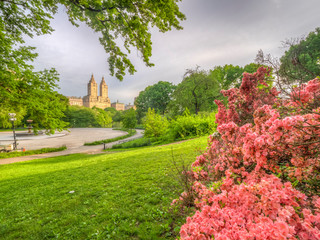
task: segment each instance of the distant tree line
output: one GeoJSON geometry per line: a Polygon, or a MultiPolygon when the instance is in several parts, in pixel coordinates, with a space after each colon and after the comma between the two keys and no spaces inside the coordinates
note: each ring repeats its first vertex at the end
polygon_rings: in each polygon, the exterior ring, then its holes
{"type": "MultiPolygon", "coordinates": [[[[10,128],[11,124],[8,117],[8,112],[14,111],[17,115],[16,126],[26,126],[28,118],[34,120],[33,125],[35,130],[42,128],[51,132],[69,127],[118,127],[133,128],[142,125],[149,109],[153,109],[155,113],[164,116],[169,120],[175,119],[186,111],[192,115],[216,110],[215,100],[221,100],[227,105],[227,99],[221,94],[221,90],[227,90],[234,87],[239,87],[244,72],[253,73],[261,66],[267,66],[272,69],[272,74],[278,87],[284,92],[294,86],[304,83],[320,75],[320,27],[304,38],[293,39],[283,42],[288,49],[280,59],[273,58],[270,54],[264,54],[261,49],[258,53],[254,63],[247,64],[243,67],[229,64],[222,66],[216,66],[209,70],[203,70],[198,67],[191,69],[187,69],[180,83],[176,85],[170,82],[162,81],[148,87],[141,91],[135,101],[136,110],[118,111],[112,108],[100,109],[96,108],[92,109],[68,105],[68,99],[54,90],[57,85],[58,76],[54,69],[40,72],[32,72],[32,66],[23,63],[23,75],[19,74],[22,68],[11,71],[8,66],[16,67],[14,59],[3,56],[7,64],[1,65],[0,78],[0,100],[1,104],[0,115],[0,128],[10,128]]],[[[11,45],[4,42],[3,48],[10,48],[11,45]]],[[[23,54],[23,49],[15,50],[17,54],[23,54]]],[[[35,58],[31,54],[26,60],[35,58]]]]}

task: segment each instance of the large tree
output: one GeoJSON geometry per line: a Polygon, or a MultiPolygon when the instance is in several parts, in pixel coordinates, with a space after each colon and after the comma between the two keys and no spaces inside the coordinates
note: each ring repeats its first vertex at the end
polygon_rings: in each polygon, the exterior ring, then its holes
{"type": "Polygon", "coordinates": [[[152,46],[150,28],[154,27],[158,28],[162,33],[171,30],[172,28],[181,29],[180,22],[186,18],[179,10],[177,3],[182,0],[137,0],[133,1],[129,0],[89,0],[85,1],[81,0],[31,0],[27,1],[21,0],[0,0],[0,6],[1,22],[3,26],[1,33],[22,41],[21,36],[25,34],[32,37],[34,33],[39,34],[45,34],[50,33],[54,30],[50,26],[50,20],[57,11],[59,3],[64,5],[67,13],[72,24],[78,26],[78,22],[84,22],[95,31],[101,33],[100,42],[109,56],[108,61],[111,73],[121,80],[125,74],[126,69],[131,74],[136,71],[127,54],[133,46],[137,49],[147,66],[154,66],[150,61],[152,46]],[[122,47],[117,43],[123,42],[122,47]]]}
{"type": "Polygon", "coordinates": [[[284,42],[285,47],[289,47],[285,53],[280,59],[280,65],[279,74],[281,78],[283,78],[289,82],[293,82],[297,80],[304,82],[306,82],[320,75],[320,66],[319,62],[320,56],[320,28],[318,28],[314,31],[310,32],[306,38],[294,39],[288,40],[284,42]]]}
{"type": "Polygon", "coordinates": [[[223,100],[227,99],[221,94],[220,90],[226,90],[232,87],[239,87],[244,72],[251,73],[255,72],[262,65],[251,63],[243,67],[231,65],[216,66],[210,71],[199,70],[199,67],[193,70],[187,70],[183,80],[177,87],[173,94],[173,100],[168,107],[172,115],[182,114],[187,108],[192,113],[196,114],[200,111],[211,111],[217,108],[216,107],[214,100],[218,99],[223,100]]]}
{"type": "Polygon", "coordinates": [[[171,100],[171,96],[176,86],[171,83],[163,81],[159,81],[159,82],[153,85],[149,86],[143,91],[140,92],[138,97],[135,100],[135,104],[137,108],[137,112],[139,120],[140,118],[146,114],[149,108],[153,109],[161,114],[164,114],[167,106],[171,100]]]}
{"type": "Polygon", "coordinates": [[[132,74],[135,69],[124,50],[130,53],[130,48],[134,47],[141,53],[141,57],[148,67],[153,65],[149,60],[151,53],[151,40],[150,27],[156,27],[162,32],[170,31],[172,27],[181,29],[180,23],[185,17],[179,10],[177,4],[178,0],[167,0],[163,1],[151,0],[139,0],[135,1],[125,0],[93,0],[89,1],[75,0],[31,0],[27,1],[21,0],[0,0],[0,100],[1,104],[0,117],[2,127],[8,125],[6,114],[11,111],[19,113],[18,120],[20,120],[29,112],[38,124],[50,130],[65,128],[65,123],[61,119],[65,105],[55,90],[58,81],[57,73],[54,69],[35,72],[31,63],[37,56],[32,47],[24,46],[24,37],[51,33],[53,30],[50,25],[50,20],[57,11],[59,4],[65,5],[70,22],[76,25],[80,22],[84,22],[95,31],[101,33],[100,41],[109,55],[108,61],[111,74],[122,80],[126,70],[132,74]],[[118,39],[123,39],[123,46],[118,46],[118,39]]]}
{"type": "Polygon", "coordinates": [[[210,69],[210,74],[214,80],[215,79],[220,84],[220,88],[224,90],[227,90],[233,87],[239,87],[241,83],[243,74],[245,72],[249,73],[253,73],[257,71],[257,69],[262,65],[254,63],[250,63],[242,67],[236,65],[228,64],[230,65],[219,66],[215,66],[211,71],[210,69]]]}
{"type": "Polygon", "coordinates": [[[168,107],[170,111],[173,115],[182,114],[187,108],[192,113],[196,114],[200,111],[209,111],[215,108],[214,101],[220,94],[220,85],[218,81],[213,78],[213,75],[206,71],[197,69],[191,69],[187,70],[181,83],[178,85],[173,94],[173,99],[168,107]]]}

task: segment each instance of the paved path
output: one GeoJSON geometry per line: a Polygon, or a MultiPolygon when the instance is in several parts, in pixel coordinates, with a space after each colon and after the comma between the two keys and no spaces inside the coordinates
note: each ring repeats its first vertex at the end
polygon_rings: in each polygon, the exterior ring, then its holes
{"type": "MultiPolygon", "coordinates": [[[[23,147],[27,150],[31,150],[43,148],[48,147],[60,147],[64,145],[67,145],[67,150],[58,152],[47,153],[35,155],[26,156],[11,158],[4,159],[0,159],[0,164],[5,164],[36,159],[52,157],[72,154],[76,153],[80,153],[95,154],[103,152],[103,145],[87,146],[82,145],[86,142],[91,142],[120,136],[128,134],[126,133],[128,132],[118,131],[106,128],[75,128],[70,130],[70,132],[63,132],[54,136],[47,137],[43,136],[36,136],[31,139],[27,139],[24,137],[18,138],[19,148],[23,147]]],[[[8,138],[10,139],[10,132],[0,132],[0,144],[7,144],[12,143],[12,139],[8,140],[8,138]]],[[[142,137],[142,130],[137,130],[137,133],[134,135],[124,140],[131,140],[142,137]]],[[[123,141],[125,141],[121,140],[116,142],[106,144],[106,147],[109,148],[113,145],[123,141]]]]}

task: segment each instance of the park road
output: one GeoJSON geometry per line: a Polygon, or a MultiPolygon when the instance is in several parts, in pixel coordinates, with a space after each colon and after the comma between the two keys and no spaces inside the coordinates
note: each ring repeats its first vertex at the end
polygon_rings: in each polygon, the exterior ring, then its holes
{"type": "MultiPolygon", "coordinates": [[[[51,157],[67,155],[77,153],[81,153],[94,154],[103,153],[103,144],[99,145],[91,146],[84,146],[84,142],[91,142],[106,139],[114,138],[120,136],[126,135],[127,132],[117,130],[113,130],[109,128],[72,128],[69,132],[65,131],[61,133],[57,133],[56,136],[39,135],[32,137],[24,137],[18,138],[18,148],[24,148],[27,150],[31,150],[44,148],[51,147],[60,147],[66,145],[68,149],[63,151],[26,156],[11,158],[4,159],[0,159],[0,164],[7,164],[11,163],[51,157]]],[[[13,142],[12,132],[10,138],[10,132],[0,132],[0,144],[9,144],[13,142]]],[[[142,137],[142,130],[137,130],[137,132],[135,135],[128,138],[125,140],[130,140],[142,137]]],[[[106,144],[106,148],[111,148],[113,144],[118,144],[122,140],[106,144]]]]}

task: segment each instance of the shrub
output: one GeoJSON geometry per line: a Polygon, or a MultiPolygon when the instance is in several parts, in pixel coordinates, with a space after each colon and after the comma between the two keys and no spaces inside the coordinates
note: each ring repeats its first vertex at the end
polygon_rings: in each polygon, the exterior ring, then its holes
{"type": "Polygon", "coordinates": [[[112,149],[118,149],[122,148],[126,149],[127,148],[133,148],[146,146],[150,146],[152,143],[151,139],[149,138],[140,138],[138,139],[137,139],[130,141],[119,144],[114,145],[113,144],[112,149]]]}
{"type": "MultiPolygon", "coordinates": [[[[196,159],[192,166],[192,170],[187,173],[192,179],[193,187],[194,205],[198,210],[194,216],[187,218],[187,222],[181,228],[180,235],[182,239],[312,239],[320,239],[320,200],[319,196],[320,176],[320,152],[319,148],[320,138],[320,79],[315,79],[293,90],[289,99],[277,99],[278,92],[267,83],[268,77],[268,70],[260,67],[256,74],[244,74],[240,89],[232,89],[222,92],[229,100],[228,109],[220,101],[216,101],[219,110],[216,116],[218,125],[218,133],[211,137],[207,151],[196,159]]],[[[180,196],[180,201],[189,196],[186,192],[180,196]]]]}
{"type": "Polygon", "coordinates": [[[151,109],[149,108],[144,124],[145,131],[144,132],[144,136],[148,138],[151,137],[159,137],[165,135],[167,131],[169,124],[169,123],[166,118],[156,113],[154,109],[151,109]]]}
{"type": "Polygon", "coordinates": [[[136,111],[132,108],[128,110],[124,113],[122,123],[123,121],[123,127],[129,129],[133,129],[137,126],[136,111]]]}
{"type": "Polygon", "coordinates": [[[170,122],[168,134],[170,139],[174,140],[179,139],[184,139],[189,137],[198,136],[208,135],[211,134],[216,131],[215,114],[216,113],[212,113],[208,115],[193,115],[185,114],[182,116],[178,116],[176,120],[173,120],[170,122]]]}

